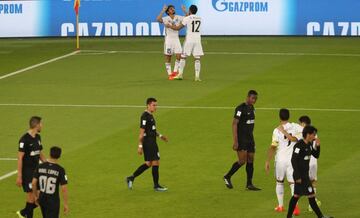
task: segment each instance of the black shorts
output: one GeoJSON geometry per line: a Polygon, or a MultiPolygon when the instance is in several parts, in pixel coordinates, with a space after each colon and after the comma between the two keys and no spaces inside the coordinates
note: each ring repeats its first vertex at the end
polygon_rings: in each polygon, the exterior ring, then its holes
{"type": "Polygon", "coordinates": [[[239,142],[239,146],[237,150],[240,151],[247,151],[249,153],[255,153],[255,144],[253,143],[245,143],[239,142]]]}
{"type": "Polygon", "coordinates": [[[35,169],[25,169],[27,170],[23,170],[22,175],[22,183],[23,191],[27,193],[30,192],[32,192],[32,181],[35,169]]]}
{"type": "Polygon", "coordinates": [[[144,143],[143,145],[143,149],[144,157],[145,161],[153,161],[160,160],[160,158],[159,149],[157,144],[153,142],[154,143],[144,143]]]}
{"type": "Polygon", "coordinates": [[[44,198],[40,198],[39,201],[40,206],[43,217],[44,218],[59,218],[60,204],[60,200],[58,199],[54,199],[50,197],[42,197],[44,198]]]}
{"type": "Polygon", "coordinates": [[[307,196],[315,194],[314,189],[311,182],[309,178],[305,178],[307,179],[302,179],[302,181],[299,185],[299,183],[295,183],[294,192],[294,194],[301,196],[307,196]]]}

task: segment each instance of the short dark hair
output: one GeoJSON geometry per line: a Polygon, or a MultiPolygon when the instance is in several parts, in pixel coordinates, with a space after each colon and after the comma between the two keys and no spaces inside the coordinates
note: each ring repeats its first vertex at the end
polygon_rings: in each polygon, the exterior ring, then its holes
{"type": "Polygon", "coordinates": [[[192,5],[189,7],[189,11],[192,12],[190,13],[195,15],[197,13],[198,9],[196,5],[192,5]]]}
{"type": "Polygon", "coordinates": [[[248,97],[250,97],[252,95],[256,95],[257,96],[258,95],[257,91],[253,90],[249,90],[248,93],[248,97]]]}
{"type": "Polygon", "coordinates": [[[61,156],[62,150],[61,148],[57,146],[54,146],[50,148],[50,157],[54,159],[59,159],[61,156]]]}
{"type": "Polygon", "coordinates": [[[169,14],[169,9],[171,8],[175,9],[175,6],[173,5],[168,5],[168,6],[165,12],[168,16],[169,14]]]}
{"type": "Polygon", "coordinates": [[[304,140],[308,134],[315,134],[317,133],[317,129],[313,126],[310,125],[306,126],[305,126],[302,133],[304,140]]]}
{"type": "Polygon", "coordinates": [[[155,98],[151,97],[147,99],[146,102],[147,105],[151,104],[153,102],[157,102],[157,100],[155,98]]]}
{"type": "Polygon", "coordinates": [[[42,118],[38,116],[32,116],[29,121],[29,125],[31,129],[36,127],[36,125],[37,125],[41,122],[42,118]]]}
{"type": "Polygon", "coordinates": [[[300,124],[301,123],[305,123],[307,125],[311,125],[311,120],[309,116],[303,115],[305,116],[301,116],[299,119],[300,124]]]}
{"type": "Polygon", "coordinates": [[[288,121],[290,117],[290,113],[288,109],[282,108],[281,110],[280,108],[279,114],[280,120],[283,121],[288,121]]]}

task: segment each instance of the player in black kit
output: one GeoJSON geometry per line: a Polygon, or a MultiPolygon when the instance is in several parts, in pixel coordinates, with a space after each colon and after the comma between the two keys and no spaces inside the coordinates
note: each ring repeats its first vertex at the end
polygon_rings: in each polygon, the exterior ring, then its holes
{"type": "Polygon", "coordinates": [[[232,125],[233,139],[233,150],[237,151],[238,160],[232,166],[228,173],[223,177],[225,184],[227,188],[232,189],[233,187],[231,180],[232,175],[243,165],[246,163],[247,180],[247,184],[246,186],[247,190],[256,191],[262,190],[253,185],[252,181],[254,168],[253,164],[254,160],[255,148],[255,143],[253,134],[255,118],[255,109],[253,105],[256,103],[258,94],[255,90],[250,90],[247,95],[246,102],[242,103],[235,109],[235,113],[232,125]]]}
{"type": "Polygon", "coordinates": [[[316,202],[315,197],[315,193],[310,180],[309,175],[309,164],[311,155],[315,157],[315,158],[319,158],[320,154],[320,142],[318,138],[316,138],[317,130],[315,127],[309,125],[304,127],[302,134],[304,138],[295,144],[292,156],[291,162],[294,170],[293,175],[295,183],[294,194],[290,200],[287,218],[293,218],[293,211],[300,197],[304,195],[308,197],[308,200],[311,207],[316,214],[318,218],[333,218],[330,216],[324,216],[320,210],[316,202]],[[317,142],[315,148],[313,146],[313,141],[317,142]]]}
{"type": "Polygon", "coordinates": [[[168,141],[167,137],[164,136],[157,132],[155,120],[152,113],[156,112],[157,106],[157,100],[154,98],[148,98],[146,102],[147,106],[146,111],[142,114],[140,122],[140,130],[138,150],[138,154],[140,155],[144,154],[145,163],[140,166],[132,175],[126,178],[126,182],[129,189],[132,189],[135,178],[140,175],[146,170],[152,166],[152,173],[154,185],[154,189],[157,191],[166,191],[167,189],[166,187],[162,187],[159,183],[159,162],[160,158],[159,151],[156,139],[158,137],[164,141],[168,141]]]}
{"type": "Polygon", "coordinates": [[[32,182],[33,188],[33,192],[36,201],[40,206],[42,212],[43,218],[58,218],[59,216],[60,207],[59,186],[61,186],[62,193],[64,204],[64,213],[67,214],[69,210],[68,203],[67,176],[66,176],[64,168],[58,164],[58,160],[61,155],[61,148],[54,146],[50,148],[50,159],[46,162],[39,165],[35,171],[32,182]]]}
{"type": "Polygon", "coordinates": [[[41,118],[37,116],[30,117],[29,125],[30,127],[28,131],[23,135],[19,141],[18,150],[18,165],[17,174],[16,185],[23,188],[23,190],[26,194],[26,203],[25,208],[20,211],[17,211],[16,214],[21,218],[25,217],[29,218],[33,218],[33,210],[38,206],[36,206],[34,197],[32,193],[32,179],[34,171],[38,165],[40,160],[44,162],[46,161],[45,155],[42,152],[43,146],[42,148],[41,138],[39,134],[41,132],[42,126],[41,118]]]}

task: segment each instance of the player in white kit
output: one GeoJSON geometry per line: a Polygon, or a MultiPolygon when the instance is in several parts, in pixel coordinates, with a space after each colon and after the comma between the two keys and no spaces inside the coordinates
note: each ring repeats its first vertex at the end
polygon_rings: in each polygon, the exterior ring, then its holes
{"type": "MultiPolygon", "coordinates": [[[[309,177],[311,181],[315,194],[316,192],[317,174],[318,164],[317,159],[312,156],[310,157],[309,170],[309,177]]],[[[297,131],[298,133],[302,133],[304,127],[310,125],[311,125],[311,121],[310,117],[305,115],[306,116],[301,116],[298,121],[300,122],[298,123],[300,124],[296,125],[297,131]]],[[[320,207],[321,203],[316,197],[316,201],[319,207],[320,207]]],[[[308,210],[311,211],[313,210],[309,204],[308,210]]],[[[313,147],[315,148],[316,144],[314,141],[313,147]]],[[[318,138],[318,136],[315,137],[318,138]]]]}
{"type": "MultiPolygon", "coordinates": [[[[278,205],[275,209],[276,212],[281,212],[285,211],[284,206],[284,184],[285,176],[290,186],[292,196],[294,193],[294,187],[293,170],[291,160],[292,155],[294,146],[298,140],[296,136],[297,130],[295,125],[289,122],[290,114],[289,109],[280,109],[279,115],[280,119],[280,125],[274,129],[272,138],[272,142],[270,147],[268,151],[268,157],[265,165],[265,169],[267,173],[269,173],[270,167],[270,162],[273,158],[275,153],[275,166],[276,188],[276,193],[278,201],[278,205]]],[[[297,205],[294,211],[294,215],[299,215],[299,209],[297,205]]]]}
{"type": "Polygon", "coordinates": [[[174,79],[179,79],[179,80],[183,79],[183,72],[185,67],[186,59],[189,56],[193,55],[195,60],[195,81],[200,81],[200,71],[201,67],[200,58],[204,55],[201,42],[201,18],[198,16],[196,14],[198,10],[197,6],[191,5],[189,8],[189,16],[185,17],[182,21],[179,26],[171,25],[167,25],[174,30],[179,30],[186,26],[187,28],[186,34],[186,38],[183,47],[183,52],[181,56],[180,66],[179,73],[174,79]]]}
{"type": "MultiPolygon", "coordinates": [[[[180,16],[175,14],[175,8],[172,4],[168,6],[164,5],[163,9],[157,17],[157,21],[165,25],[165,36],[164,49],[165,61],[165,65],[169,80],[173,80],[174,76],[178,74],[180,63],[182,49],[179,37],[179,31],[166,27],[166,25],[171,25],[178,26],[181,22],[185,16],[180,16]],[[172,72],[171,63],[171,58],[175,53],[176,59],[174,68],[174,72],[172,72]],[[165,12],[168,16],[162,17],[165,12]]],[[[186,15],[186,10],[185,6],[182,6],[182,9],[186,15]]]]}

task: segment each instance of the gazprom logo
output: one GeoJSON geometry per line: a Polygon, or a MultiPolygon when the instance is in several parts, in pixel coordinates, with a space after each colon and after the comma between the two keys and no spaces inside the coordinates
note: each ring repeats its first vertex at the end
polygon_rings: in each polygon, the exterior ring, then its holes
{"type": "Polygon", "coordinates": [[[0,2],[0,14],[21,14],[23,13],[23,9],[22,4],[12,3],[7,3],[1,4],[0,2]]]}
{"type": "Polygon", "coordinates": [[[221,12],[268,12],[268,7],[269,9],[268,2],[266,1],[249,1],[219,0],[212,0],[212,5],[215,10],[221,12]]]}

